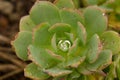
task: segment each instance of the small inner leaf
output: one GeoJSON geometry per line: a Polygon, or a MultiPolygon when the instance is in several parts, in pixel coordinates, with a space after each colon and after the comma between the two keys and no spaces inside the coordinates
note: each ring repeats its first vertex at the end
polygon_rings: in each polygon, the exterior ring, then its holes
{"type": "Polygon", "coordinates": [[[54,50],[57,51],[57,47],[56,42],[57,44],[56,39],[56,34],[54,34],[51,40],[51,44],[54,50]]]}
{"type": "Polygon", "coordinates": [[[86,39],[87,35],[85,28],[79,21],[78,24],[77,32],[79,40],[84,44],[86,43],[86,39]]]}
{"type": "Polygon", "coordinates": [[[65,32],[70,32],[71,28],[72,27],[68,24],[62,23],[57,23],[55,24],[49,28],[49,32],[54,33],[61,34],[65,32]]]}
{"type": "Polygon", "coordinates": [[[76,55],[77,50],[78,46],[78,39],[76,39],[73,43],[69,50],[68,54],[69,56],[76,55]]]}
{"type": "Polygon", "coordinates": [[[65,32],[66,37],[70,39],[69,40],[73,43],[74,39],[74,35],[71,33],[69,33],[65,32]]]}

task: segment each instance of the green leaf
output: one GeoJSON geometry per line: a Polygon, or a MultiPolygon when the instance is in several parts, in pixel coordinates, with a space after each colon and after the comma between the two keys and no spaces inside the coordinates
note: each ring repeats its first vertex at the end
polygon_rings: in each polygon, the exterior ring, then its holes
{"type": "Polygon", "coordinates": [[[20,21],[20,31],[32,31],[32,30],[35,26],[35,25],[28,15],[23,17],[22,17],[20,21]]]}
{"type": "Polygon", "coordinates": [[[79,11],[71,10],[70,10],[64,9],[66,10],[61,10],[60,15],[61,13],[61,19],[63,23],[66,23],[72,26],[72,30],[74,34],[75,32],[74,36],[76,37],[75,34],[76,34],[76,30],[78,25],[78,22],[81,22],[83,25],[84,21],[83,18],[80,14],[79,11]]]}
{"type": "Polygon", "coordinates": [[[85,24],[86,32],[87,30],[88,40],[93,34],[97,33],[96,34],[100,35],[106,30],[107,26],[107,20],[105,16],[104,16],[102,11],[97,7],[89,7],[85,9],[84,12],[85,24]]]}
{"type": "Polygon", "coordinates": [[[91,63],[95,62],[99,55],[102,49],[102,43],[101,43],[98,35],[96,33],[95,36],[94,34],[88,42],[87,47],[88,47],[87,54],[87,60],[90,64],[91,63]]]}
{"type": "Polygon", "coordinates": [[[64,58],[60,55],[55,54],[55,53],[48,49],[46,49],[46,50],[51,57],[52,55],[52,57],[57,59],[61,61],[64,61],[64,58]]]}
{"type": "Polygon", "coordinates": [[[73,43],[69,50],[68,55],[68,56],[73,57],[71,56],[77,55],[78,56],[76,52],[77,52],[78,46],[78,39],[76,39],[73,43]]]}
{"type": "Polygon", "coordinates": [[[85,59],[84,55],[83,57],[77,56],[78,57],[70,58],[69,58],[65,64],[69,67],[75,68],[79,68],[78,67],[85,59]]]}
{"type": "Polygon", "coordinates": [[[29,54],[28,55],[30,59],[31,60],[42,68],[48,68],[54,66],[58,65],[56,64],[60,62],[62,61],[58,58],[57,58],[49,53],[47,53],[49,52],[44,49],[37,47],[33,46],[35,45],[30,45],[29,48],[29,54]]]}
{"type": "MultiPolygon", "coordinates": [[[[78,80],[78,78],[82,75],[78,72],[76,71],[78,70],[73,69],[73,71],[69,76],[68,78],[67,76],[67,80],[78,80]]],[[[81,80],[81,79],[80,78],[80,80],[81,80]]]]}
{"type": "Polygon", "coordinates": [[[87,34],[84,26],[79,22],[78,21],[78,25],[77,32],[79,40],[83,43],[81,44],[85,44],[86,42],[87,34]]]}
{"type": "Polygon", "coordinates": [[[86,65],[87,69],[91,71],[95,71],[103,69],[109,65],[111,64],[112,60],[112,52],[109,50],[105,50],[101,52],[97,60],[93,63],[89,64],[89,63],[86,65]]]}
{"type": "Polygon", "coordinates": [[[106,80],[114,80],[114,79],[116,76],[116,65],[114,61],[110,66],[110,69],[105,79],[106,80]]]}
{"type": "Polygon", "coordinates": [[[27,31],[23,31],[19,32],[15,40],[13,41],[12,42],[13,47],[14,46],[17,56],[23,60],[27,60],[28,59],[27,54],[27,49],[30,43],[31,45],[32,41],[32,33],[27,31]]]}
{"type": "Polygon", "coordinates": [[[56,77],[64,76],[69,74],[73,72],[72,71],[64,69],[56,68],[57,67],[49,69],[44,70],[44,72],[51,76],[56,77]]]}
{"type": "Polygon", "coordinates": [[[56,34],[54,34],[51,40],[51,44],[54,50],[57,51],[57,47],[56,40],[56,34]]]}
{"type": "Polygon", "coordinates": [[[33,34],[33,44],[39,47],[45,47],[46,48],[50,46],[51,42],[51,35],[48,31],[48,30],[50,26],[48,23],[43,23],[39,25],[34,29],[33,34]]]}
{"type": "Polygon", "coordinates": [[[110,49],[111,50],[113,54],[118,54],[120,51],[120,38],[118,33],[113,31],[107,31],[103,33],[101,37],[103,45],[104,45],[103,48],[106,49],[110,49]]]}
{"type": "Polygon", "coordinates": [[[84,75],[90,75],[92,72],[87,69],[86,68],[86,63],[84,61],[77,69],[79,73],[83,74],[84,75]]]}
{"type": "Polygon", "coordinates": [[[89,5],[99,5],[105,2],[107,0],[86,0],[86,3],[89,5]]]}
{"type": "Polygon", "coordinates": [[[70,32],[71,28],[72,27],[68,24],[62,23],[57,23],[55,24],[49,28],[49,32],[59,34],[61,34],[65,32],[70,32]]]}
{"type": "Polygon", "coordinates": [[[71,33],[69,33],[65,32],[66,37],[73,43],[74,41],[74,35],[71,33]]]}
{"type": "Polygon", "coordinates": [[[46,74],[45,74],[40,67],[33,63],[32,63],[28,65],[27,66],[24,70],[25,72],[25,76],[36,80],[45,80],[50,76],[46,74]]]}
{"type": "Polygon", "coordinates": [[[64,8],[75,8],[74,4],[72,0],[55,0],[54,4],[59,8],[61,9],[64,8]]]}
{"type": "Polygon", "coordinates": [[[51,24],[51,25],[57,23],[57,22],[61,22],[61,21],[58,8],[54,5],[51,3],[47,1],[37,1],[30,11],[30,18],[33,20],[35,24],[39,24],[43,22],[47,22],[51,24]]]}

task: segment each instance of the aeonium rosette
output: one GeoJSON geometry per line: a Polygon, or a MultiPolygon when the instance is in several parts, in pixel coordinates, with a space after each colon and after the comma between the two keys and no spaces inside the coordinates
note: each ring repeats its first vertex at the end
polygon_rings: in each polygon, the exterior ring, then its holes
{"type": "MultiPolygon", "coordinates": [[[[30,60],[33,62],[25,68],[25,75],[28,77],[35,79],[41,80],[45,80],[49,79],[53,76],[53,80],[57,80],[61,79],[68,80],[77,80],[81,79],[85,77],[89,79],[95,79],[97,78],[92,76],[95,76],[90,74],[100,74],[100,77],[104,75],[103,69],[105,68],[111,63],[112,59],[112,54],[111,45],[110,48],[106,41],[109,38],[104,37],[107,33],[110,34],[115,34],[118,40],[118,36],[116,33],[112,31],[105,31],[107,27],[107,20],[103,13],[99,8],[95,6],[86,8],[82,13],[79,13],[79,11],[74,9],[75,8],[69,8],[71,9],[65,8],[65,9],[57,7],[57,6],[49,2],[45,1],[37,1],[30,11],[30,15],[23,17],[20,22],[20,32],[19,32],[17,37],[12,43],[15,48],[16,52],[18,56],[19,57],[24,60],[30,60]],[[104,46],[103,42],[105,42],[104,46]]],[[[120,50],[116,47],[115,51],[119,52],[120,50]]],[[[113,47],[116,45],[112,45],[113,47]]],[[[111,42],[108,41],[110,44],[111,42]]],[[[120,38],[119,41],[120,43],[120,38]]]]}

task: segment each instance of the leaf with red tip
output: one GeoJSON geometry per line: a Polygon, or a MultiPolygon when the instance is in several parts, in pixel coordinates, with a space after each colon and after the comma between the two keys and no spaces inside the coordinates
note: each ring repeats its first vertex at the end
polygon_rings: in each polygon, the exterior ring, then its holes
{"type": "Polygon", "coordinates": [[[102,49],[102,45],[100,41],[99,36],[96,34],[92,36],[90,40],[89,40],[87,45],[88,49],[87,53],[87,57],[86,57],[88,62],[91,63],[95,62],[99,55],[102,49]]]}
{"type": "Polygon", "coordinates": [[[72,71],[64,69],[56,68],[50,68],[52,69],[48,69],[44,70],[44,72],[51,76],[56,77],[64,76],[69,74],[73,72],[72,71]]]}
{"type": "Polygon", "coordinates": [[[20,26],[20,31],[32,31],[33,28],[36,27],[36,26],[31,19],[29,15],[25,16],[21,18],[19,26],[20,26]]]}
{"type": "Polygon", "coordinates": [[[49,28],[49,32],[54,33],[59,33],[70,32],[71,28],[72,27],[68,24],[64,23],[57,23],[55,24],[49,28]]]}
{"type": "Polygon", "coordinates": [[[61,9],[64,8],[75,8],[75,6],[72,0],[55,0],[54,4],[59,8],[61,9]]]}
{"type": "Polygon", "coordinates": [[[84,44],[85,46],[87,35],[86,30],[84,26],[83,27],[83,23],[82,25],[79,21],[78,24],[77,32],[79,40],[83,43],[81,44],[84,44]]]}
{"type": "Polygon", "coordinates": [[[42,69],[43,68],[41,68],[37,65],[33,63],[32,63],[28,65],[27,66],[24,70],[25,72],[25,76],[31,78],[35,80],[44,80],[50,77],[49,76],[49,75],[43,72],[42,69]]]}
{"type": "Polygon", "coordinates": [[[49,34],[48,30],[50,26],[48,23],[43,23],[39,25],[34,29],[33,34],[33,44],[39,47],[46,47],[46,48],[50,46],[51,42],[51,37],[52,37],[50,33],[49,34]]]}
{"type": "Polygon", "coordinates": [[[61,21],[59,13],[59,10],[56,6],[51,3],[47,1],[36,1],[35,5],[34,5],[30,11],[30,19],[31,17],[32,21],[34,21],[34,23],[38,25],[39,24],[43,22],[47,22],[51,24],[50,25],[54,24],[58,22],[62,22],[61,21]]]}
{"type": "Polygon", "coordinates": [[[87,69],[91,71],[95,71],[103,69],[109,65],[111,64],[112,60],[112,52],[109,50],[105,50],[101,52],[97,60],[93,63],[89,64],[89,63],[86,65],[87,69]]]}
{"type": "Polygon", "coordinates": [[[34,45],[30,45],[29,48],[29,55],[28,53],[29,57],[30,61],[31,60],[42,68],[48,68],[52,66],[55,66],[60,62],[62,61],[58,58],[57,59],[58,56],[48,53],[49,52],[45,50],[45,49],[37,47],[34,45]]]}
{"type": "Polygon", "coordinates": [[[27,31],[23,31],[19,32],[15,40],[13,41],[12,42],[13,47],[14,46],[17,56],[23,60],[28,60],[28,57],[27,52],[28,54],[27,50],[28,46],[32,43],[32,33],[27,31]]]}

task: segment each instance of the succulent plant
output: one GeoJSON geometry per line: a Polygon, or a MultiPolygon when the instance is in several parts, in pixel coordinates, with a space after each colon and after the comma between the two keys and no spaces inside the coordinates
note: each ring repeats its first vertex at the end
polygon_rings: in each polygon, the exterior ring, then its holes
{"type": "Polygon", "coordinates": [[[90,5],[94,6],[92,5],[97,5],[101,8],[104,9],[105,13],[108,17],[108,21],[109,29],[110,29],[120,32],[120,0],[81,0],[82,4],[83,2],[83,7],[92,6],[90,5]]]}
{"type": "MultiPolygon", "coordinates": [[[[63,0],[59,0],[54,2],[54,4],[51,3],[47,1],[37,1],[34,5],[30,11],[29,15],[22,17],[20,21],[20,31],[14,41],[12,41],[12,45],[13,45],[17,54],[17,56],[23,60],[29,60],[33,61],[25,68],[25,76],[29,77],[33,79],[42,80],[102,80],[106,78],[106,79],[115,78],[115,76],[111,76],[113,74],[111,73],[116,67],[119,71],[115,73],[119,74],[120,73],[120,69],[119,68],[120,64],[118,65],[116,64],[120,63],[119,56],[114,62],[112,57],[118,57],[115,55],[119,55],[120,49],[120,38],[117,32],[113,31],[107,31],[107,20],[106,16],[104,16],[102,11],[99,7],[95,6],[92,6],[88,7],[81,11],[76,9],[74,4],[73,4],[72,0],[66,0],[66,2],[63,0]],[[108,71],[103,71],[109,67],[109,66],[113,67],[108,71]],[[107,72],[109,75],[106,77],[107,72]],[[111,66],[114,65],[115,63],[115,67],[111,66]],[[69,3],[68,5],[65,3],[69,3]]],[[[120,77],[120,75],[115,75],[118,77],[120,77]]]]}

